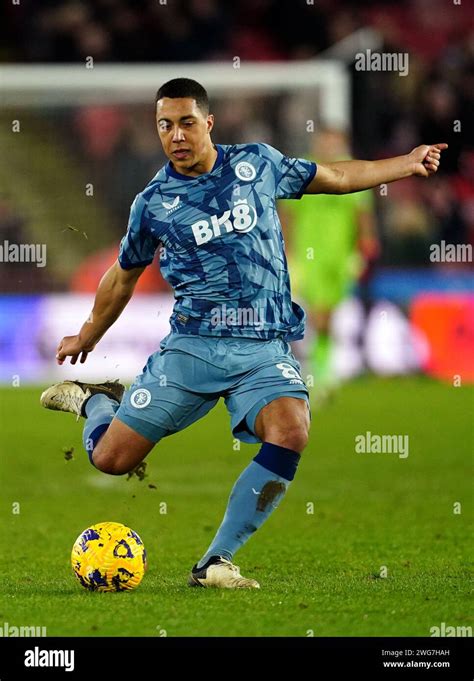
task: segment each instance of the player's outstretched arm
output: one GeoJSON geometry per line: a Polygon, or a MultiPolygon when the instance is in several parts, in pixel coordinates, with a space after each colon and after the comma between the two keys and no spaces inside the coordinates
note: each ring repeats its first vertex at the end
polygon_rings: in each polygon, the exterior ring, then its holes
{"type": "Polygon", "coordinates": [[[123,269],[117,261],[103,276],[98,287],[92,312],[77,335],[64,337],[58,345],[56,357],[58,364],[63,364],[67,356],[71,356],[71,364],[75,364],[79,356],[81,364],[85,362],[89,353],[119,316],[131,298],[136,284],[145,267],[135,268],[128,270],[123,269]]]}
{"type": "Polygon", "coordinates": [[[445,143],[431,145],[421,145],[412,150],[409,154],[375,161],[367,161],[357,160],[336,162],[319,165],[315,178],[308,185],[304,193],[309,194],[325,193],[330,194],[345,194],[360,191],[415,175],[423,177],[429,177],[437,171],[440,164],[441,152],[449,146],[445,143]]]}

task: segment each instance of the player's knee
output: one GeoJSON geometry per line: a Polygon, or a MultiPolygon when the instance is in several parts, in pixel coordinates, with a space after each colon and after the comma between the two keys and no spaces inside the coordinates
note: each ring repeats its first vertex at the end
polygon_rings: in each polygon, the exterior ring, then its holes
{"type": "Polygon", "coordinates": [[[307,445],[309,436],[308,427],[305,423],[295,423],[293,424],[283,424],[273,429],[266,434],[265,440],[273,443],[290,450],[300,453],[304,450],[307,445]]]}
{"type": "Polygon", "coordinates": [[[131,470],[133,466],[128,458],[119,450],[109,450],[104,451],[102,450],[94,450],[92,457],[93,465],[99,470],[110,475],[123,475],[131,470]]]}
{"type": "Polygon", "coordinates": [[[308,429],[303,425],[298,425],[284,432],[283,439],[283,446],[293,451],[301,453],[304,450],[308,443],[308,429]]]}

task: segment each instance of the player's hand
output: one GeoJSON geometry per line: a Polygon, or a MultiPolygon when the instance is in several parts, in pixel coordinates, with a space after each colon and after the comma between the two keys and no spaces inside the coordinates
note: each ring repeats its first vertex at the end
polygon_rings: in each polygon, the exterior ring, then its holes
{"type": "Polygon", "coordinates": [[[62,365],[67,356],[71,357],[70,363],[75,365],[80,355],[80,363],[84,363],[86,361],[88,354],[94,349],[90,345],[86,346],[83,340],[80,339],[79,335],[65,337],[60,341],[56,353],[57,364],[62,365]]]}
{"type": "Polygon", "coordinates": [[[413,168],[413,174],[417,176],[428,177],[435,173],[438,169],[440,162],[441,152],[449,147],[445,142],[433,145],[421,145],[412,150],[408,156],[413,168]]]}

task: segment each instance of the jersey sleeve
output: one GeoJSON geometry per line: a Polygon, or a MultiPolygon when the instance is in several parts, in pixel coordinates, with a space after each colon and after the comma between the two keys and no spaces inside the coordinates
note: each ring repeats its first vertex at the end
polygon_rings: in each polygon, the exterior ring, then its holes
{"type": "Polygon", "coordinates": [[[298,158],[293,158],[285,156],[279,151],[273,147],[267,144],[262,144],[263,153],[271,162],[274,170],[276,191],[275,198],[280,199],[300,199],[304,193],[305,189],[315,176],[317,171],[317,166],[315,162],[306,159],[298,158]]]}
{"type": "Polygon", "coordinates": [[[152,232],[146,218],[147,203],[139,193],[131,206],[128,228],[126,233],[121,242],[118,259],[120,266],[124,269],[131,269],[149,265],[153,260],[155,252],[159,244],[159,240],[152,232]]]}

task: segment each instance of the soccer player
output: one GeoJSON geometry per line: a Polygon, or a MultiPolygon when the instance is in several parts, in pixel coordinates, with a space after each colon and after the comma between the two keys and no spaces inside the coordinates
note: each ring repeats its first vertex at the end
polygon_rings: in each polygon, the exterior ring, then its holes
{"type": "Polygon", "coordinates": [[[302,452],[307,443],[310,417],[307,390],[288,342],[303,337],[306,313],[292,300],[282,233],[275,205],[276,198],[299,198],[304,194],[354,192],[413,175],[427,177],[437,171],[445,144],[419,146],[406,155],[377,161],[350,161],[317,166],[310,160],[289,158],[267,144],[215,145],[210,138],[214,122],[205,89],[192,79],[180,78],[165,83],[156,95],[156,117],[159,138],[169,161],[133,201],[127,233],[122,240],[118,261],[106,272],[99,285],[91,314],[77,335],[63,337],[57,349],[57,361],[83,362],[128,303],[137,281],[160,244],[166,256],[161,259],[161,273],[174,289],[176,301],[170,321],[171,330],[128,391],[118,383],[90,384],[69,380],[52,386],[41,395],[41,403],[47,408],[70,412],[85,418],[84,443],[92,464],[103,472],[119,475],[133,470],[161,439],[183,429],[204,416],[222,396],[230,412],[233,435],[247,443],[261,443],[261,449],[235,482],[222,523],[208,549],[191,570],[188,583],[193,586],[228,588],[260,588],[256,580],[243,577],[232,560],[235,553],[265,521],[281,501],[295,475],[302,452]]]}

